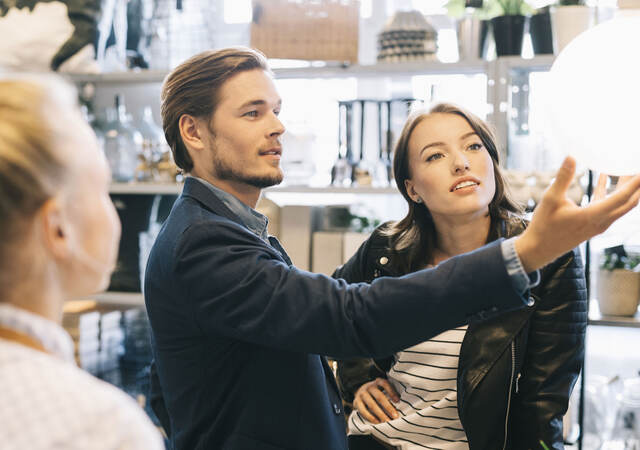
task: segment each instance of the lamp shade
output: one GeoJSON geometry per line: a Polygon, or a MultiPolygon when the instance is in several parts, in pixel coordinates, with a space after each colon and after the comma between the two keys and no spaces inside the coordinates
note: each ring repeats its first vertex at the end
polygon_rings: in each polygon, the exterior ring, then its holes
{"type": "Polygon", "coordinates": [[[640,174],[640,18],[619,18],[596,26],[582,33],[569,43],[556,59],[550,71],[550,89],[547,103],[550,136],[556,151],[574,156],[578,163],[596,171],[616,175],[640,174]]]}

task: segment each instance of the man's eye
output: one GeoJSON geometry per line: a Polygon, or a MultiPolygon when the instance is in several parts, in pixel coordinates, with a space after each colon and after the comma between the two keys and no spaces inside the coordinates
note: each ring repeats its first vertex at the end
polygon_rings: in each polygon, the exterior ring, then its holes
{"type": "Polygon", "coordinates": [[[439,153],[435,153],[431,155],[425,160],[428,162],[436,160],[441,158],[442,156],[443,158],[443,154],[439,153]]]}
{"type": "Polygon", "coordinates": [[[257,117],[258,115],[258,111],[255,110],[249,111],[242,115],[244,116],[253,117],[257,117]]]}

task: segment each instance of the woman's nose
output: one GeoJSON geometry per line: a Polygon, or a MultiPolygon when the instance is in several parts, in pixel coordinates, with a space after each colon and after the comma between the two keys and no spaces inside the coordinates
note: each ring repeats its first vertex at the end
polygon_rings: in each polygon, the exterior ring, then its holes
{"type": "Polygon", "coordinates": [[[457,154],[453,160],[453,166],[452,168],[454,173],[462,173],[468,170],[469,170],[469,160],[462,154],[457,154]]]}

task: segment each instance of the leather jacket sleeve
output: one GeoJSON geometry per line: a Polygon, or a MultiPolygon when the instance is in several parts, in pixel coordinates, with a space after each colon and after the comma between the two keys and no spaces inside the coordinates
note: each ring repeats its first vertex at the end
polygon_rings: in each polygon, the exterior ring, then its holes
{"type": "MultiPolygon", "coordinates": [[[[378,369],[372,358],[350,358],[337,360],[337,366],[336,377],[338,386],[343,399],[347,406],[351,406],[356,392],[360,386],[378,377],[384,377],[385,373],[378,369]]],[[[367,270],[367,263],[370,249],[372,242],[376,238],[372,236],[363,243],[355,254],[344,264],[336,269],[332,275],[333,278],[340,278],[345,280],[349,283],[364,282],[370,282],[373,278],[373,274],[367,270]]]]}
{"type": "Polygon", "coordinates": [[[512,408],[511,427],[512,449],[539,449],[541,439],[551,449],[563,449],[562,417],[566,413],[571,392],[581,369],[585,350],[585,335],[587,319],[586,285],[581,258],[578,250],[573,250],[543,269],[540,285],[531,292],[536,297],[537,305],[531,320],[527,343],[521,348],[525,353],[519,383],[512,408]]]}

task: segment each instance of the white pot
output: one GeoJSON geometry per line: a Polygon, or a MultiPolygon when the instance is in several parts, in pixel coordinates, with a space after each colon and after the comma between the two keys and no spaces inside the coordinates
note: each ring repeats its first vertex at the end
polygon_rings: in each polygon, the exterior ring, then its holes
{"type": "Polygon", "coordinates": [[[594,11],[591,7],[580,5],[573,5],[571,6],[559,6],[551,9],[551,20],[554,43],[554,47],[559,54],[568,43],[581,33],[594,25],[595,18],[594,11]]]}
{"type": "Polygon", "coordinates": [[[605,315],[628,316],[633,316],[637,311],[640,299],[640,273],[622,269],[607,270],[601,269],[598,271],[597,288],[597,298],[599,305],[601,314],[605,315]]]}

